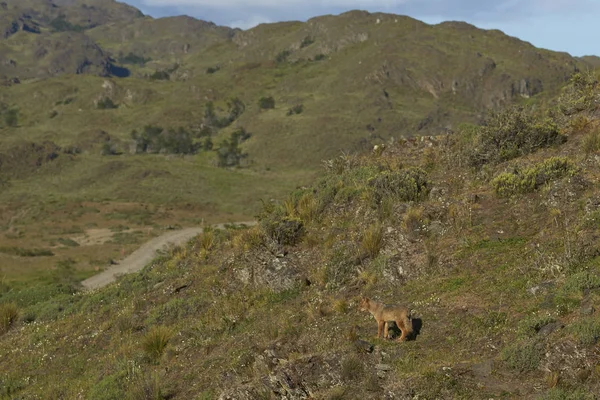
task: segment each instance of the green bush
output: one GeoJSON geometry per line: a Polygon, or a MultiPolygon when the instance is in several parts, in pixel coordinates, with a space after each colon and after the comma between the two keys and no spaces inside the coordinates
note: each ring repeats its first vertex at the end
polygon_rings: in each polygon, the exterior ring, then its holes
{"type": "Polygon", "coordinates": [[[302,104],[299,104],[292,107],[288,110],[286,115],[289,116],[296,114],[300,114],[303,112],[304,108],[302,104]]]}
{"type": "Polygon", "coordinates": [[[325,59],[327,57],[323,54],[317,54],[314,58],[315,61],[320,61],[325,59]]]}
{"type": "Polygon", "coordinates": [[[166,71],[158,70],[151,74],[149,78],[152,80],[169,80],[170,78],[170,74],[166,71]]]}
{"type": "Polygon", "coordinates": [[[121,64],[127,64],[143,66],[144,65],[148,62],[151,61],[151,58],[146,58],[142,56],[137,55],[131,52],[125,56],[120,56],[117,61],[121,64]]]}
{"type": "Polygon", "coordinates": [[[584,271],[583,272],[579,272],[572,275],[567,278],[564,285],[563,284],[562,290],[568,293],[580,293],[585,290],[600,288],[600,276],[596,272],[584,271]]]}
{"type": "Polygon", "coordinates": [[[100,110],[109,109],[114,109],[118,108],[118,105],[113,102],[113,100],[107,97],[105,97],[97,101],[97,109],[102,109],[100,110]]]}
{"type": "Polygon", "coordinates": [[[248,156],[239,146],[241,143],[251,137],[251,134],[245,131],[246,130],[242,128],[233,132],[229,138],[222,141],[216,151],[217,155],[217,165],[220,167],[230,167],[239,166],[242,160],[248,156]]]}
{"type": "Polygon", "coordinates": [[[474,143],[466,154],[471,166],[476,167],[489,163],[498,163],[531,153],[542,148],[566,142],[566,137],[560,133],[557,125],[551,119],[539,119],[526,112],[524,108],[518,106],[514,106],[499,112],[492,112],[485,121],[484,125],[478,128],[474,143]]]}
{"type": "Polygon", "coordinates": [[[522,372],[532,371],[538,368],[543,357],[544,353],[543,344],[534,340],[527,340],[513,344],[505,348],[502,352],[502,358],[506,363],[509,368],[522,372]]]}
{"type": "Polygon", "coordinates": [[[81,32],[85,30],[85,27],[75,24],[70,23],[66,18],[65,14],[61,14],[50,22],[49,25],[54,32],[63,32],[68,31],[81,32]]]}
{"type": "Polygon", "coordinates": [[[304,48],[309,46],[314,43],[314,39],[312,37],[308,36],[306,36],[302,41],[300,45],[300,48],[304,48]]]}
{"type": "Polygon", "coordinates": [[[258,102],[259,107],[262,109],[271,109],[275,108],[275,99],[272,97],[261,97],[258,102]]]}
{"type": "Polygon", "coordinates": [[[570,160],[565,157],[553,157],[526,169],[521,171],[517,169],[515,172],[509,172],[500,174],[491,181],[491,184],[498,196],[503,197],[508,197],[519,194],[523,194],[532,192],[549,182],[568,176],[572,176],[578,172],[577,168],[570,160]]]}
{"type": "Polygon", "coordinates": [[[399,201],[419,201],[425,198],[429,192],[429,182],[425,171],[416,167],[411,167],[405,169],[394,171],[384,171],[369,179],[368,184],[371,189],[375,203],[378,205],[386,198],[392,198],[399,201]]]}
{"type": "Polygon", "coordinates": [[[518,323],[517,330],[518,336],[527,338],[535,336],[541,328],[555,321],[555,318],[548,315],[534,315],[523,319],[518,323]]]}
{"type": "Polygon", "coordinates": [[[5,114],[4,116],[5,124],[10,127],[16,127],[18,124],[18,110],[14,109],[9,109],[5,114]]]}
{"type": "Polygon", "coordinates": [[[131,136],[136,141],[136,152],[141,153],[155,153],[184,154],[195,154],[202,144],[194,142],[192,134],[182,127],[176,130],[172,129],[166,130],[159,126],[147,125],[141,133],[138,133],[137,130],[132,131],[131,136]]]}
{"type": "Polygon", "coordinates": [[[547,392],[540,396],[539,400],[594,400],[596,397],[591,393],[582,388],[576,388],[572,387],[568,388],[560,388],[556,387],[547,391],[547,392]]]}
{"type": "Polygon", "coordinates": [[[572,76],[569,83],[564,89],[558,101],[560,111],[565,115],[572,115],[587,110],[591,111],[600,105],[600,98],[599,83],[596,77],[591,71],[587,73],[578,73],[572,76]]]}
{"type": "Polygon", "coordinates": [[[10,254],[15,255],[21,257],[31,257],[50,256],[54,256],[54,254],[51,250],[45,249],[28,249],[16,247],[0,247],[0,253],[10,254]]]}
{"type": "Polygon", "coordinates": [[[593,319],[585,319],[577,322],[573,324],[568,327],[568,331],[573,334],[578,341],[583,345],[593,345],[597,343],[600,338],[600,319],[595,318],[593,319]]]}
{"type": "Polygon", "coordinates": [[[218,66],[214,67],[211,67],[207,68],[206,73],[209,74],[213,74],[219,71],[220,69],[220,67],[218,66]]]}
{"type": "Polygon", "coordinates": [[[277,63],[282,63],[286,61],[291,54],[292,53],[288,50],[284,50],[277,54],[276,59],[275,59],[277,63]]]}
{"type": "Polygon", "coordinates": [[[100,400],[107,400],[124,399],[126,394],[125,389],[125,378],[122,374],[119,373],[110,375],[104,377],[89,390],[88,397],[89,399],[100,400]]]}
{"type": "Polygon", "coordinates": [[[304,225],[301,219],[287,214],[284,208],[271,203],[264,203],[263,210],[258,217],[261,227],[268,236],[279,244],[284,245],[295,245],[301,240],[305,233],[304,225]]]}

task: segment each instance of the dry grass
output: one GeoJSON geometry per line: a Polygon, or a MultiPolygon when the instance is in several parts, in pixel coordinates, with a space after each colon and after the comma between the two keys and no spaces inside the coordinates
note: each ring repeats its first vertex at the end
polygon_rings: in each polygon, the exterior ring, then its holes
{"type": "Polygon", "coordinates": [[[0,304],[0,334],[6,333],[16,322],[19,316],[19,309],[15,303],[0,304]]]}
{"type": "Polygon", "coordinates": [[[155,326],[142,338],[142,347],[147,357],[151,360],[155,362],[159,360],[167,346],[169,341],[174,335],[173,331],[167,327],[163,326],[155,326]]]}
{"type": "Polygon", "coordinates": [[[383,246],[383,231],[381,225],[373,225],[364,232],[362,237],[361,244],[361,249],[363,253],[367,255],[373,259],[377,257],[380,251],[383,246]]]}

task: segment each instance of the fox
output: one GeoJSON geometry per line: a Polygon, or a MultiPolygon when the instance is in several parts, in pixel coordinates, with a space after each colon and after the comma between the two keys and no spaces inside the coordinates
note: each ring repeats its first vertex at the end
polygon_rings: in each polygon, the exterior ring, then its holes
{"type": "Polygon", "coordinates": [[[412,321],[410,311],[408,308],[396,305],[388,305],[380,303],[363,296],[360,302],[360,307],[361,311],[369,311],[374,317],[378,326],[378,331],[377,338],[380,338],[383,330],[383,338],[388,339],[388,321],[394,321],[401,331],[401,335],[397,340],[399,343],[405,341],[407,337],[411,335],[413,331],[412,321]]]}

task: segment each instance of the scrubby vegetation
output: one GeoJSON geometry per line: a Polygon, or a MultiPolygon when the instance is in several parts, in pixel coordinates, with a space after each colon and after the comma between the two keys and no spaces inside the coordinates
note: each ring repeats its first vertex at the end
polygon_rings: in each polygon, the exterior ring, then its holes
{"type": "Polygon", "coordinates": [[[509,197],[513,195],[527,193],[531,192],[553,180],[568,176],[572,176],[577,172],[577,168],[568,158],[562,157],[563,158],[553,157],[521,171],[517,169],[513,172],[507,172],[499,175],[491,181],[491,185],[499,196],[509,197]]]}
{"type": "MultiPolygon", "coordinates": [[[[175,399],[362,398],[593,398],[600,392],[598,369],[599,246],[598,143],[597,87],[592,76],[576,77],[557,99],[550,98],[572,71],[585,65],[582,60],[538,49],[499,34],[456,24],[425,25],[405,17],[394,24],[375,24],[369,13],[349,13],[320,20],[327,33],[306,37],[305,23],[266,25],[246,33],[180,19],[111,22],[85,32],[90,45],[67,52],[69,63],[57,59],[55,49],[83,35],[48,34],[53,43],[30,52],[25,39],[8,40],[20,71],[35,81],[3,87],[2,123],[9,108],[19,110],[15,129],[8,128],[1,144],[0,239],[0,305],[12,321],[0,338],[0,398],[171,398],[175,399]],[[250,228],[209,229],[183,246],[164,249],[139,274],[124,276],[105,289],[83,292],[79,281],[107,267],[168,227],[207,225],[206,218],[239,220],[257,212],[259,224],[250,228]],[[365,294],[385,302],[406,304],[412,311],[416,337],[404,343],[373,339],[377,328],[370,314],[358,311],[357,300],[365,294]],[[138,47],[153,65],[131,64],[132,75],[124,80],[108,77],[106,54],[126,54],[138,47]],[[528,106],[495,111],[482,126],[465,125],[446,135],[436,135],[462,122],[476,122],[481,109],[526,99],[528,106]],[[108,97],[121,106],[112,112],[94,109],[94,100],[108,97]],[[279,110],[263,112],[257,101],[263,94],[277,99],[279,110]],[[302,100],[302,112],[286,118],[286,109],[302,100]],[[439,86],[431,76],[459,84],[439,86]],[[410,32],[411,47],[398,39],[410,32]],[[251,201],[264,198],[262,210],[251,201]],[[186,158],[161,154],[198,154],[186,158]],[[349,35],[349,26],[365,32],[349,35]],[[324,156],[324,169],[313,173],[324,156]],[[208,70],[222,64],[218,74],[208,70]]],[[[16,67],[8,60],[0,68],[5,73],[16,67]]],[[[72,12],[72,23],[88,24],[72,12]]],[[[390,337],[398,337],[392,323],[390,337]]]]}

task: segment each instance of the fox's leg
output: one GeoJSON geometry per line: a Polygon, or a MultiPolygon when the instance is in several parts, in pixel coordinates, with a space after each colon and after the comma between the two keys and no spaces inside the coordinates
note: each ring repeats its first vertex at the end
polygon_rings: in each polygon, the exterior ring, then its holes
{"type": "Polygon", "coordinates": [[[396,324],[401,331],[401,335],[398,339],[398,342],[401,342],[405,340],[406,338],[407,329],[404,324],[401,320],[397,320],[396,323],[396,324]]]}
{"type": "Polygon", "coordinates": [[[382,333],[382,331],[384,327],[385,321],[381,320],[376,322],[378,323],[378,331],[377,338],[380,338],[382,333]]]}
{"type": "Polygon", "coordinates": [[[384,334],[383,338],[386,339],[388,339],[388,334],[389,326],[387,320],[384,324],[384,334]]]}

